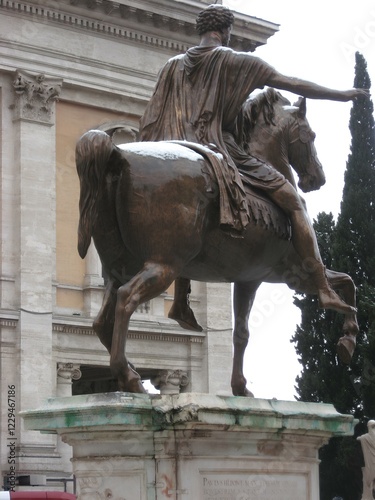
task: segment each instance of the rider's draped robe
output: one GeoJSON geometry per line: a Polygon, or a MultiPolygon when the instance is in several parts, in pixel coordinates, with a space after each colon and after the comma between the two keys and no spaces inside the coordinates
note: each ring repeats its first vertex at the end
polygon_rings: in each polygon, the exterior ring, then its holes
{"type": "MultiPolygon", "coordinates": [[[[241,177],[236,166],[233,149],[230,156],[224,136],[229,132],[230,136],[236,135],[236,119],[244,102],[254,89],[263,87],[275,70],[262,60],[247,53],[234,51],[226,47],[204,47],[198,46],[188,50],[184,55],[176,56],[168,61],[161,71],[153,94],[140,123],[140,141],[184,140],[205,145],[220,152],[224,158],[222,165],[224,176],[218,182],[223,182],[224,186],[219,186],[220,192],[225,194],[221,204],[221,224],[242,231],[249,221],[249,216],[246,196],[241,177]]],[[[260,183],[263,190],[265,186],[275,189],[286,180],[273,169],[264,167],[258,162],[253,162],[249,161],[244,170],[250,170],[255,184],[260,183]]]]}

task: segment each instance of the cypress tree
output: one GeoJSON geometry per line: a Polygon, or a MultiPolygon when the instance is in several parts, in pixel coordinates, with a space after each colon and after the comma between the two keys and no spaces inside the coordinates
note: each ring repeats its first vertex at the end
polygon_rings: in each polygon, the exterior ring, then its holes
{"type": "MultiPolygon", "coordinates": [[[[296,346],[296,350],[303,367],[301,374],[297,379],[298,398],[305,401],[320,401],[333,404],[339,412],[353,414],[359,421],[353,437],[332,439],[320,452],[321,464],[320,474],[321,488],[321,500],[330,500],[337,494],[347,500],[360,500],[362,481],[361,467],[363,462],[360,446],[356,440],[357,435],[367,432],[366,423],[369,418],[375,419],[375,135],[372,100],[360,97],[355,100],[352,107],[349,126],[352,138],[345,176],[345,181],[340,211],[336,226],[331,214],[320,213],[314,223],[323,260],[328,267],[347,273],[352,277],[357,287],[358,320],[360,329],[356,351],[349,367],[342,364],[335,355],[335,347],[342,328],[343,316],[329,311],[318,311],[316,299],[306,296],[295,296],[295,303],[302,311],[302,319],[292,340],[296,346]]],[[[356,59],[354,87],[370,89],[371,84],[365,59],[357,52],[356,59]]]]}
{"type": "MultiPolygon", "coordinates": [[[[341,207],[335,230],[332,250],[334,267],[349,274],[353,279],[357,288],[357,299],[359,331],[357,350],[351,366],[351,381],[359,400],[346,409],[353,411],[356,417],[364,421],[375,417],[375,292],[375,127],[373,113],[373,102],[369,99],[359,98],[354,102],[351,112],[349,126],[352,138],[351,151],[348,158],[341,207]]],[[[370,89],[371,84],[365,59],[360,53],[356,53],[356,61],[354,87],[370,89]]]]}

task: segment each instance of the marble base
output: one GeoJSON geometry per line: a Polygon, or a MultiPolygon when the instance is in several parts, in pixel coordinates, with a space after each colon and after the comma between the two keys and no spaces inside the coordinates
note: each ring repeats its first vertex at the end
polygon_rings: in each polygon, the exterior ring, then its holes
{"type": "Polygon", "coordinates": [[[73,447],[73,470],[77,480],[79,500],[263,500],[319,500],[318,449],[332,437],[352,434],[354,425],[353,416],[338,414],[331,405],[185,393],[173,396],[151,396],[116,392],[112,393],[50,399],[42,409],[21,412],[27,429],[58,433],[64,441],[73,447]]]}

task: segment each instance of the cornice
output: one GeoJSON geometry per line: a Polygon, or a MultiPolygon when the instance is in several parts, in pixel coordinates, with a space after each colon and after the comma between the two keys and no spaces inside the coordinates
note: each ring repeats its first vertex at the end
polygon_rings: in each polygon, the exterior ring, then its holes
{"type": "MultiPolygon", "coordinates": [[[[160,323],[144,320],[131,320],[130,327],[128,334],[128,339],[147,341],[158,341],[189,344],[187,343],[193,343],[202,344],[206,335],[202,333],[190,333],[186,332],[178,333],[173,325],[165,324],[161,327],[160,323]]],[[[54,317],[52,321],[52,331],[56,334],[60,333],[67,334],[72,334],[82,336],[97,336],[92,327],[92,319],[82,318],[75,321],[70,318],[54,317]]],[[[19,320],[19,313],[16,311],[0,310],[0,327],[15,328],[19,320]]]]}
{"type": "Polygon", "coordinates": [[[3,327],[14,328],[17,326],[19,319],[19,312],[17,311],[4,309],[0,309],[0,327],[3,327]]]}
{"type": "MultiPolygon", "coordinates": [[[[0,0],[0,12],[21,16],[39,22],[55,24],[72,29],[80,30],[98,37],[103,36],[154,46],[177,53],[183,52],[196,43],[195,26],[196,15],[205,5],[198,1],[188,0],[157,0],[121,0],[117,1],[107,0],[64,0],[60,1],[48,0],[28,1],[0,0]]],[[[236,13],[234,27],[231,39],[231,46],[237,50],[252,51],[258,46],[266,43],[268,38],[278,30],[278,25],[273,23],[242,14],[236,13]]]]}
{"type": "Polygon", "coordinates": [[[0,318],[0,326],[3,327],[14,328],[16,327],[18,323],[18,319],[4,318],[0,318]]]}
{"type": "MultiPolygon", "coordinates": [[[[188,332],[177,333],[174,327],[170,328],[170,325],[166,324],[161,328],[160,323],[156,323],[151,321],[143,321],[131,320],[129,330],[126,338],[141,341],[158,341],[188,344],[190,343],[201,344],[204,342],[205,334],[187,333],[188,332]]],[[[97,336],[92,327],[92,321],[88,321],[85,317],[76,322],[54,318],[52,326],[53,333],[73,334],[81,336],[97,336]]]]}

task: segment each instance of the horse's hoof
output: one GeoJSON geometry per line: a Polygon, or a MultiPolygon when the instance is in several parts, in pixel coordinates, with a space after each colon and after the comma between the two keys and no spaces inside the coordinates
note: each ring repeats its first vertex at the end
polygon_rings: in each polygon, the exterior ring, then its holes
{"type": "Polygon", "coordinates": [[[232,392],[234,396],[245,397],[254,398],[254,394],[245,387],[243,390],[238,390],[232,389],[232,392]]]}
{"type": "Polygon", "coordinates": [[[198,323],[192,310],[189,306],[183,309],[176,307],[173,305],[170,311],[169,310],[168,318],[175,320],[183,329],[185,329],[197,332],[202,332],[203,328],[198,323]]]}
{"type": "Polygon", "coordinates": [[[141,381],[141,380],[137,381],[132,381],[132,383],[130,385],[132,390],[128,392],[148,394],[144,387],[141,381]]]}
{"type": "Polygon", "coordinates": [[[189,323],[181,319],[175,319],[181,327],[181,328],[186,329],[192,331],[198,332],[202,332],[203,330],[203,329],[196,321],[195,324],[189,323]]]}
{"type": "Polygon", "coordinates": [[[246,388],[245,389],[243,396],[246,397],[254,398],[254,394],[246,388]]]}
{"type": "Polygon", "coordinates": [[[128,362],[128,369],[126,375],[121,376],[118,378],[118,382],[120,391],[134,393],[147,393],[142,383],[141,377],[136,371],[134,365],[128,362]]]}
{"type": "Polygon", "coordinates": [[[133,380],[129,380],[125,382],[118,381],[119,385],[120,392],[138,393],[142,394],[143,393],[147,394],[147,392],[144,387],[141,381],[142,380],[138,380],[134,379],[133,380]]]}
{"type": "Polygon", "coordinates": [[[345,335],[339,339],[338,343],[336,348],[339,359],[345,364],[350,364],[355,348],[356,344],[356,340],[354,336],[349,335],[345,335]]]}

